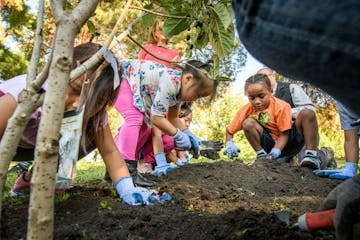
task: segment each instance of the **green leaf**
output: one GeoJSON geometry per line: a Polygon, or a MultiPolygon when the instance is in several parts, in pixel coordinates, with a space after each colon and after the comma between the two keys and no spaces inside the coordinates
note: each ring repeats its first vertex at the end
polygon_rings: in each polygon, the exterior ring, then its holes
{"type": "Polygon", "coordinates": [[[87,26],[89,30],[89,31],[91,34],[95,34],[96,30],[96,28],[94,24],[93,24],[91,20],[88,20],[87,22],[87,26]]]}
{"type": "Polygon", "coordinates": [[[234,23],[233,22],[235,18],[235,15],[233,9],[231,5],[229,5],[228,7],[227,5],[228,15],[229,15],[228,18],[230,19],[230,23],[234,23]]]}
{"type": "Polygon", "coordinates": [[[191,21],[187,19],[166,19],[164,23],[164,27],[163,28],[164,32],[164,36],[168,39],[169,39],[173,36],[178,34],[187,29],[188,25],[189,27],[191,23],[191,21]]]}
{"type": "Polygon", "coordinates": [[[235,33],[234,33],[233,29],[233,25],[231,25],[232,27],[230,27],[228,31],[226,30],[225,29],[222,23],[218,18],[214,18],[210,25],[211,29],[210,33],[209,34],[209,39],[212,46],[218,55],[220,59],[224,58],[232,52],[234,48],[235,33]]]}
{"type": "Polygon", "coordinates": [[[224,82],[228,81],[232,81],[233,80],[227,77],[219,76],[218,76],[214,78],[218,81],[222,81],[224,82]]]}
{"type": "Polygon", "coordinates": [[[227,8],[224,4],[220,3],[218,3],[212,8],[211,8],[215,14],[216,14],[218,19],[220,19],[221,22],[225,29],[229,29],[227,28],[231,25],[233,18],[234,20],[234,14],[231,15],[231,11],[229,14],[229,8],[227,8]]]}
{"type": "Polygon", "coordinates": [[[151,29],[150,28],[153,24],[156,18],[156,16],[151,14],[149,14],[145,15],[143,18],[142,16],[141,22],[143,27],[147,29],[151,29]]]}

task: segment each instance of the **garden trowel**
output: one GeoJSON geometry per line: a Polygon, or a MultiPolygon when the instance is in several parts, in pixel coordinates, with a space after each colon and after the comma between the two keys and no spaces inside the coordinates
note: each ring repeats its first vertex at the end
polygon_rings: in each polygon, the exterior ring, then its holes
{"type": "Polygon", "coordinates": [[[197,159],[199,156],[200,155],[207,158],[214,160],[215,160],[221,157],[219,156],[218,152],[223,148],[223,142],[218,140],[219,141],[212,141],[202,140],[204,141],[200,141],[199,150],[198,154],[197,152],[196,154],[193,148],[190,149],[190,153],[194,156],[193,157],[197,159]]]}

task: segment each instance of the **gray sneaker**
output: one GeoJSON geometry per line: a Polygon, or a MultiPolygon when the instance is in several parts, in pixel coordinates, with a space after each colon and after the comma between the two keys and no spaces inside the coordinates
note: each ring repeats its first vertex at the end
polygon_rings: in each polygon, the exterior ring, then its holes
{"type": "Polygon", "coordinates": [[[318,151],[318,155],[321,161],[320,169],[336,169],[337,167],[337,163],[334,157],[334,152],[332,148],[330,147],[321,147],[318,151]]]}

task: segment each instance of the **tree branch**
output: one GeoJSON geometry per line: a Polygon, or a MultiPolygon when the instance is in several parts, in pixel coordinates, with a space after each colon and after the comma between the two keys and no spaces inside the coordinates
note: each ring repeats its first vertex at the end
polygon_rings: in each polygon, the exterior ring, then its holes
{"type": "Polygon", "coordinates": [[[66,4],[66,0],[50,0],[50,4],[52,11],[53,15],[55,19],[56,20],[60,19],[60,18],[65,10],[66,4]]]}
{"type": "Polygon", "coordinates": [[[136,18],[133,22],[129,24],[126,30],[124,31],[118,36],[113,39],[116,40],[112,42],[109,48],[111,50],[116,47],[118,43],[122,43],[123,39],[130,34],[131,31],[134,25],[135,25],[140,21],[143,16],[147,14],[148,13],[143,13],[142,15],[136,18]]]}
{"type": "MultiPolygon", "coordinates": [[[[80,66],[73,70],[70,75],[70,81],[72,81],[76,79],[83,74],[86,70],[91,68],[92,67],[98,62],[103,59],[102,55],[99,53],[97,53],[80,66]]],[[[116,24],[113,29],[111,34],[110,34],[108,39],[104,45],[104,47],[109,48],[110,45],[113,40],[114,37],[124,19],[129,8],[132,0],[128,0],[116,24]]]]}
{"type": "MultiPolygon", "coordinates": [[[[48,59],[49,59],[44,66],[42,70],[37,77],[31,84],[31,87],[35,88],[36,87],[40,87],[40,89],[42,85],[45,81],[48,76],[49,70],[51,63],[51,61],[53,57],[53,51],[51,51],[50,55],[48,59]]],[[[54,49],[54,43],[56,39],[56,37],[54,37],[54,41],[53,41],[51,49],[54,49]]],[[[38,91],[40,90],[39,88],[38,91]]]]}
{"type": "Polygon", "coordinates": [[[149,10],[147,9],[135,6],[132,6],[129,8],[134,9],[140,10],[146,12],[147,12],[154,15],[159,16],[170,18],[183,19],[197,20],[195,18],[184,16],[180,16],[170,15],[163,13],[158,12],[149,10]]]}
{"type": "Polygon", "coordinates": [[[124,20],[124,19],[132,1],[130,0],[128,0],[124,7],[122,12],[117,22],[108,38],[104,46],[107,48],[109,48],[110,45],[113,40],[113,39],[115,35],[118,31],[119,28],[121,24],[124,20]]]}
{"type": "Polygon", "coordinates": [[[178,64],[182,62],[180,61],[170,61],[166,59],[159,57],[155,55],[143,47],[142,45],[129,35],[127,35],[127,37],[143,50],[150,55],[155,58],[168,63],[171,64],[178,64]]]}
{"type": "Polygon", "coordinates": [[[80,29],[90,17],[91,17],[97,6],[99,1],[97,0],[82,0],[72,12],[72,14],[71,15],[74,20],[74,23],[79,26],[76,26],[80,29]]]}
{"type": "MultiPolygon", "coordinates": [[[[27,87],[31,85],[29,84],[35,79],[37,70],[38,63],[40,58],[40,54],[41,46],[43,38],[43,28],[44,22],[43,24],[44,6],[44,0],[40,0],[39,3],[39,7],[38,12],[36,29],[35,38],[34,48],[33,49],[30,62],[30,65],[27,71],[27,78],[26,76],[27,87]]],[[[40,86],[37,87],[33,85],[34,88],[37,92],[40,88],[40,86]]]]}

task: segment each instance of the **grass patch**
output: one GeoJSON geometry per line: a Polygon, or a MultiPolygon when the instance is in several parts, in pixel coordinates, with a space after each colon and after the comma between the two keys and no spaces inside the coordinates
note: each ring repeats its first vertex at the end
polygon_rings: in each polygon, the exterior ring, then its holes
{"type": "Polygon", "coordinates": [[[104,178],[105,170],[105,164],[102,162],[88,162],[83,159],[77,162],[77,170],[76,179],[73,184],[74,184],[84,183],[90,180],[98,179],[102,179],[104,178]]]}

